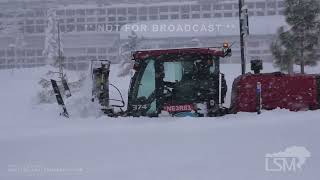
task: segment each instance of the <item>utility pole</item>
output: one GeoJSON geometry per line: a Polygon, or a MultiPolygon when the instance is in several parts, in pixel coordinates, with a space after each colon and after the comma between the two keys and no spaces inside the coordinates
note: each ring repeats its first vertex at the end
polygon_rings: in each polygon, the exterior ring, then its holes
{"type": "Polygon", "coordinates": [[[244,6],[244,0],[239,0],[239,13],[240,37],[240,42],[241,60],[241,70],[242,74],[245,74],[246,72],[246,65],[245,48],[245,36],[248,35],[249,35],[249,29],[248,14],[248,10],[246,6],[244,6]]]}

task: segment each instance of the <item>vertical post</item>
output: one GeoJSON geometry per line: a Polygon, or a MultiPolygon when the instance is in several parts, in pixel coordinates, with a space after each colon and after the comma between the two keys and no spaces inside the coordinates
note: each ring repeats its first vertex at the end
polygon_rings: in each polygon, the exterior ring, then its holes
{"type": "Polygon", "coordinates": [[[261,97],[262,89],[261,82],[257,82],[256,93],[256,98],[257,102],[256,107],[257,114],[261,114],[262,104],[262,95],[261,97]]]}
{"type": "Polygon", "coordinates": [[[245,74],[246,72],[246,61],[245,57],[244,40],[244,35],[245,35],[243,31],[243,29],[244,23],[243,25],[244,20],[243,11],[242,9],[244,4],[244,0],[239,0],[239,16],[240,32],[240,43],[241,59],[241,70],[242,74],[245,74]]]}
{"type": "Polygon", "coordinates": [[[222,75],[219,71],[219,108],[223,107],[222,106],[222,75]]]}

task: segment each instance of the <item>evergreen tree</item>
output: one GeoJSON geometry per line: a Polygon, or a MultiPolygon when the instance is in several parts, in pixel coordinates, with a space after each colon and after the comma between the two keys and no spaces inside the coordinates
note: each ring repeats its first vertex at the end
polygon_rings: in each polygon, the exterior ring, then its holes
{"type": "Polygon", "coordinates": [[[285,0],[285,12],[286,20],[288,24],[290,29],[286,31],[281,27],[278,32],[278,38],[271,46],[271,50],[275,58],[275,64],[283,70],[286,69],[290,74],[293,70],[293,63],[300,65],[301,73],[305,73],[304,69],[305,65],[316,65],[317,61],[316,52],[319,45],[320,35],[319,23],[320,9],[320,2],[317,0],[285,0]]]}
{"type": "MultiPolygon", "coordinates": [[[[61,40],[59,43],[58,29],[58,25],[57,20],[56,13],[55,9],[49,9],[47,13],[48,15],[48,24],[45,33],[45,45],[44,49],[43,54],[46,58],[48,64],[55,67],[58,67],[59,61],[59,45],[62,46],[61,40]]],[[[62,49],[64,48],[60,47],[61,55],[62,53],[62,49]]]]}
{"type": "MultiPolygon", "coordinates": [[[[58,24],[56,20],[56,10],[54,9],[50,9],[47,11],[48,23],[45,33],[45,46],[43,52],[43,54],[46,58],[47,65],[51,65],[48,68],[48,72],[41,79],[38,83],[42,88],[40,92],[38,92],[39,103],[51,103],[55,102],[55,98],[51,85],[50,79],[55,79],[59,76],[60,80],[56,82],[58,83],[59,87],[62,87],[62,78],[66,78],[64,74],[60,74],[59,63],[63,63],[62,51],[61,42],[59,38],[58,24]],[[60,50],[59,48],[60,45],[60,50]]],[[[62,94],[64,95],[64,89],[60,88],[62,94]]]]}
{"type": "Polygon", "coordinates": [[[294,56],[296,55],[297,49],[295,49],[292,43],[293,39],[293,37],[292,32],[289,31],[285,32],[284,27],[280,27],[277,34],[277,38],[271,45],[271,51],[274,57],[275,58],[274,63],[276,67],[280,68],[281,71],[286,71],[290,74],[292,74],[294,69],[294,56]]]}
{"type": "Polygon", "coordinates": [[[143,37],[141,38],[139,38],[137,34],[133,31],[131,31],[131,35],[127,36],[129,40],[120,47],[120,59],[121,69],[118,75],[120,77],[128,75],[133,66],[132,58],[131,57],[131,53],[138,50],[139,46],[144,39],[143,37]]]}

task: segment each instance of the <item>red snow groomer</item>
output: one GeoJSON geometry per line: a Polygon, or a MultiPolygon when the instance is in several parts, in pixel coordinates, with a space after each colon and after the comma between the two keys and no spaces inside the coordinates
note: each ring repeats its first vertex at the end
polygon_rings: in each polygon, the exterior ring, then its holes
{"type": "Polygon", "coordinates": [[[270,110],[278,108],[284,108],[293,111],[320,109],[320,75],[288,75],[280,73],[267,73],[259,74],[262,69],[262,60],[252,61],[252,69],[255,73],[254,74],[248,73],[235,79],[233,85],[232,90],[231,107],[227,108],[223,106],[227,91],[227,84],[223,74],[220,71],[220,59],[231,55],[231,49],[226,42],[223,47],[213,48],[190,48],[155,50],[137,51],[132,53],[134,64],[133,69],[135,73],[131,79],[128,95],[127,109],[117,112],[113,107],[124,107],[124,101],[120,92],[115,86],[109,83],[109,66],[105,66],[100,68],[92,68],[93,78],[94,83],[93,90],[93,98],[98,100],[103,107],[101,109],[109,116],[115,117],[120,116],[132,116],[137,117],[141,116],[158,117],[166,114],[177,117],[185,116],[204,117],[222,116],[229,113],[246,112],[256,112],[260,113],[262,109],[266,110],[270,110]],[[109,98],[109,86],[116,88],[120,94],[121,99],[118,100],[109,98]],[[112,105],[110,101],[122,102],[120,106],[112,105]]]}
{"type": "MultiPolygon", "coordinates": [[[[261,109],[268,110],[272,110],[277,108],[286,109],[291,111],[314,110],[320,108],[320,75],[316,75],[296,74],[292,75],[284,74],[280,72],[260,74],[259,70],[255,69],[256,62],[252,62],[252,70],[255,70],[255,74],[250,73],[240,76],[233,81],[232,94],[230,112],[236,113],[237,112],[260,112],[261,109]]],[[[260,65],[262,69],[262,64],[260,65]]]]}

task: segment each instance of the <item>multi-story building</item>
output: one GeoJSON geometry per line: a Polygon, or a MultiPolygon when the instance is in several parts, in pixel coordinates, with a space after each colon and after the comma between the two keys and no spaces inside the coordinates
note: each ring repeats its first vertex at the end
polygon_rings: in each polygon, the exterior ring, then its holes
{"type": "MultiPolygon", "coordinates": [[[[131,23],[154,21],[160,21],[164,22],[182,20],[190,20],[207,19],[208,21],[219,18],[222,22],[226,18],[238,18],[238,0],[210,0],[184,1],[180,0],[164,2],[142,0],[131,3],[124,1],[120,4],[119,1],[112,2],[105,0],[98,0],[89,2],[82,0],[51,0],[41,1],[37,0],[25,2],[17,0],[15,1],[0,2],[0,27],[5,25],[9,22],[14,23],[19,27],[19,36],[12,32],[8,33],[0,32],[0,68],[19,67],[31,67],[43,65],[46,63],[42,53],[44,48],[45,34],[45,29],[47,25],[47,13],[48,9],[56,9],[56,19],[59,23],[63,42],[64,54],[66,57],[66,66],[69,68],[77,68],[84,69],[88,65],[88,60],[98,58],[111,60],[115,63],[119,61],[120,30],[123,25],[131,23]],[[18,36],[23,43],[17,43],[18,36]]],[[[249,16],[253,17],[272,16],[276,18],[284,14],[284,4],[283,0],[247,0],[246,4],[249,10],[249,16]]],[[[250,37],[248,41],[248,52],[249,56],[271,55],[270,51],[265,47],[269,42],[273,35],[265,34],[264,38],[250,37]],[[258,48],[264,46],[262,50],[258,48]]],[[[161,39],[159,46],[165,48],[168,43],[171,47],[181,47],[186,42],[196,37],[183,37],[175,38],[173,37],[169,39],[161,39]]],[[[215,39],[227,39],[230,37],[214,37],[213,39],[209,37],[199,37],[198,39],[205,45],[209,45],[215,39]]],[[[235,50],[234,55],[240,54],[238,50],[235,50]]],[[[232,40],[238,37],[233,35],[232,40]]],[[[149,38],[148,42],[153,42],[149,38]]]]}

